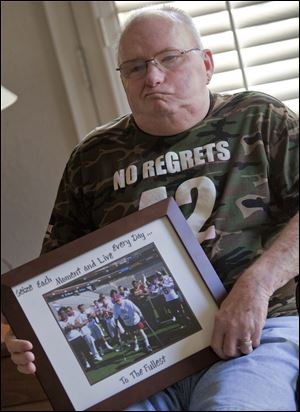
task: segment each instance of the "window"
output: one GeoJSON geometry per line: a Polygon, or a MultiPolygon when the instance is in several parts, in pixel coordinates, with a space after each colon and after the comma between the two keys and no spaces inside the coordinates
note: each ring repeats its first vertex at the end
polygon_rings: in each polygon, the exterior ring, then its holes
{"type": "Polygon", "coordinates": [[[121,27],[127,18],[134,10],[145,6],[156,8],[166,3],[184,10],[191,15],[202,36],[204,47],[211,49],[214,55],[215,71],[210,87],[211,91],[231,93],[246,90],[254,90],[261,91],[274,96],[281,100],[298,114],[299,91],[299,1],[170,1],[166,2],[158,1],[114,1],[121,27]]]}

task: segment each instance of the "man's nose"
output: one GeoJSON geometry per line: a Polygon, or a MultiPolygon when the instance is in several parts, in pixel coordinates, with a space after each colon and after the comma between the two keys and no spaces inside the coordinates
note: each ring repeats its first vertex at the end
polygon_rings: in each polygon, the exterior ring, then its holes
{"type": "Polygon", "coordinates": [[[159,66],[155,60],[154,59],[147,62],[147,69],[145,79],[147,85],[153,87],[156,85],[160,84],[164,81],[165,75],[165,74],[164,70],[160,67],[159,66]]]}

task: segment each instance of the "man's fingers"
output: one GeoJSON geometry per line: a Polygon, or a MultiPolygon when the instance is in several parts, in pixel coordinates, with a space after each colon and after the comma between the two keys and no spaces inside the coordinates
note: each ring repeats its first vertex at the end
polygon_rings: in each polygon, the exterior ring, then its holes
{"type": "Polygon", "coordinates": [[[241,355],[237,341],[236,337],[234,335],[226,334],[224,339],[223,350],[224,355],[228,358],[231,358],[238,357],[241,355]]]}
{"type": "Polygon", "coordinates": [[[221,359],[226,360],[237,357],[241,356],[243,354],[250,354],[253,350],[253,343],[248,332],[242,335],[245,338],[239,339],[238,336],[239,328],[227,328],[223,330],[222,329],[220,322],[216,319],[213,333],[212,337],[211,346],[214,351],[221,359]]]}
{"type": "Polygon", "coordinates": [[[18,365],[17,368],[20,373],[27,374],[34,374],[36,372],[36,368],[34,364],[35,363],[29,363],[26,365],[18,365]]]}
{"type": "Polygon", "coordinates": [[[36,367],[34,363],[35,358],[34,354],[30,351],[33,347],[31,342],[17,339],[10,330],[5,337],[5,343],[8,350],[11,354],[11,359],[14,364],[16,364],[18,371],[24,374],[32,374],[36,372],[36,367]]]}
{"type": "Polygon", "coordinates": [[[245,340],[240,342],[239,346],[239,350],[242,354],[246,355],[251,353],[253,350],[252,341],[250,338],[249,340],[245,340]]]}
{"type": "Polygon", "coordinates": [[[262,329],[257,329],[252,336],[252,342],[253,348],[255,348],[259,346],[260,344],[261,337],[262,333],[262,329]]]}
{"type": "Polygon", "coordinates": [[[211,346],[215,353],[222,359],[226,359],[228,358],[224,355],[223,351],[224,333],[220,331],[222,330],[216,326],[216,323],[215,326],[213,333],[211,344],[211,346]]]}
{"type": "Polygon", "coordinates": [[[17,339],[14,334],[10,330],[5,337],[5,344],[7,348],[7,350],[11,353],[17,353],[31,351],[33,347],[31,343],[31,342],[24,340],[17,339]]]}
{"type": "Polygon", "coordinates": [[[30,363],[33,362],[34,362],[35,358],[33,353],[31,352],[26,352],[22,353],[12,353],[11,358],[12,360],[16,365],[25,366],[30,363]]]}

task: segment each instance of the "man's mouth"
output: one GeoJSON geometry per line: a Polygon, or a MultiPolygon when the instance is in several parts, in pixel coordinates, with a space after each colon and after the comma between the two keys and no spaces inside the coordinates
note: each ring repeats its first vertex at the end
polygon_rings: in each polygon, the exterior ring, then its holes
{"type": "Polygon", "coordinates": [[[145,94],[145,97],[157,96],[157,97],[161,96],[165,96],[169,94],[170,93],[163,92],[159,92],[155,91],[157,92],[150,92],[145,94]]]}

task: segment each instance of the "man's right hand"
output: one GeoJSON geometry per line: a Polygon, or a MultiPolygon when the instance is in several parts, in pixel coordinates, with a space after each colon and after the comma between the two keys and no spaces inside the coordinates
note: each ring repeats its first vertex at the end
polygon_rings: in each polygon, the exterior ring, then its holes
{"type": "Polygon", "coordinates": [[[29,341],[17,339],[13,334],[11,330],[6,334],[4,342],[7,348],[11,355],[12,362],[16,364],[19,372],[26,374],[32,374],[36,372],[36,367],[34,363],[33,363],[35,359],[34,354],[30,351],[33,349],[33,345],[29,341]]]}

